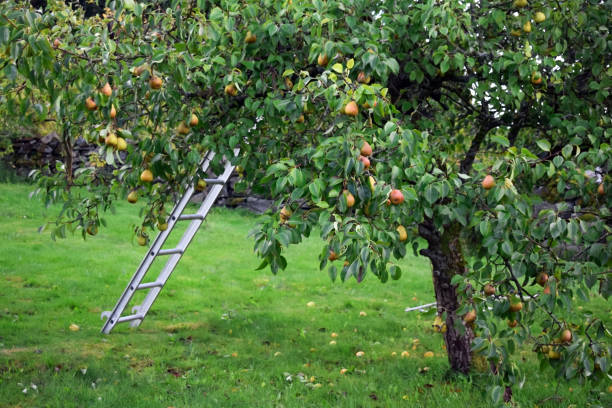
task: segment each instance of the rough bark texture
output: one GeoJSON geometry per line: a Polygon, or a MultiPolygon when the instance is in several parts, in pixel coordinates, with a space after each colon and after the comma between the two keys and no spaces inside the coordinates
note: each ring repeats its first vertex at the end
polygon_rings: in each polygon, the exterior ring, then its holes
{"type": "Polygon", "coordinates": [[[460,226],[454,225],[445,229],[444,233],[440,234],[431,222],[426,221],[419,226],[419,233],[428,241],[428,248],[421,251],[421,254],[428,257],[432,263],[434,287],[438,310],[446,313],[446,324],[445,341],[449,362],[452,370],[467,374],[471,366],[471,342],[474,336],[471,328],[464,325],[462,318],[456,314],[459,304],[455,288],[451,283],[452,278],[457,274],[463,275],[465,271],[465,264],[459,238],[460,226]],[[464,326],[463,334],[456,326],[464,326]]]}

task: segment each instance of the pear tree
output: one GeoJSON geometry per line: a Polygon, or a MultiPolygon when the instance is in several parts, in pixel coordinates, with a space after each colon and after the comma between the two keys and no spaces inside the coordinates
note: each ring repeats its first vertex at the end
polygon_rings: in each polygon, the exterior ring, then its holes
{"type": "Polygon", "coordinates": [[[51,231],[54,236],[97,230],[112,202],[129,199],[143,204],[142,223],[134,232],[146,242],[148,232],[165,223],[166,209],[193,179],[204,178],[197,170],[202,153],[213,149],[220,157],[240,148],[237,163],[243,176],[237,187],[265,193],[276,199],[278,211],[268,213],[252,236],[261,267],[277,273],[288,265],[283,250],[317,231],[324,241],[318,260],[333,280],[399,279],[402,273],[397,261],[411,252],[431,260],[433,286],[451,370],[467,374],[477,359],[485,359],[494,374],[490,394],[495,401],[509,400],[512,386],[525,381],[516,352],[527,346],[537,352],[542,368],[550,366],[562,377],[598,381],[611,377],[609,317],[596,315],[587,306],[593,298],[609,299],[612,258],[610,85],[612,80],[609,2],[589,1],[467,1],[268,0],[258,1],[219,0],[109,1],[103,13],[86,19],[82,10],[51,0],[42,12],[24,1],[6,0],[0,6],[0,101],[4,115],[18,123],[53,122],[65,154],[60,162],[35,172],[39,193],[47,203],[60,202],[64,206],[51,231]],[[96,147],[84,166],[74,166],[73,147],[81,139],[96,147]]]}

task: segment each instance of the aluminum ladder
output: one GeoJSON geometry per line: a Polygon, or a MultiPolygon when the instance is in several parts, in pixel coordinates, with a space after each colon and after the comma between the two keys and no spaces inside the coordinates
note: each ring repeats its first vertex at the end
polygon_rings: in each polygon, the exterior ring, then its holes
{"type": "MultiPolygon", "coordinates": [[[[108,335],[118,323],[129,322],[131,327],[136,327],[140,325],[154,302],[171,275],[217,198],[235,168],[231,161],[224,157],[225,165],[223,173],[215,178],[204,179],[207,184],[211,186],[199,209],[194,214],[182,214],[185,208],[196,190],[197,176],[192,182],[182,197],[175,205],[167,220],[168,228],[157,235],[133,276],[112,311],[102,311],[101,318],[106,320],[102,328],[101,332],[108,335]],[[179,242],[176,248],[162,249],[166,240],[173,230],[178,221],[191,221],[179,242]],[[146,275],[156,258],[168,256],[168,260],[158,276],[153,282],[142,283],[146,275]],[[142,303],[132,308],[132,314],[123,316],[122,314],[134,295],[138,290],[149,290],[142,303]]],[[[214,152],[208,151],[199,166],[202,172],[206,174],[211,162],[215,156],[214,152]]],[[[234,149],[234,156],[238,155],[240,149],[234,149]]]]}

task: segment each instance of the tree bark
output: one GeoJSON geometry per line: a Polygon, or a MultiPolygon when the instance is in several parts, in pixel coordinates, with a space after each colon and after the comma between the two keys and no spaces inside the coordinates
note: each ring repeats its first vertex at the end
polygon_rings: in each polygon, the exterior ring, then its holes
{"type": "Polygon", "coordinates": [[[468,373],[471,367],[471,343],[474,336],[472,329],[464,324],[462,317],[456,314],[459,304],[455,286],[451,284],[453,276],[465,274],[465,265],[460,240],[461,225],[457,224],[449,225],[441,235],[430,220],[419,224],[419,234],[428,241],[428,248],[421,250],[421,254],[429,258],[432,264],[434,287],[438,310],[446,313],[446,331],[444,336],[449,363],[452,370],[463,373],[468,373]]]}

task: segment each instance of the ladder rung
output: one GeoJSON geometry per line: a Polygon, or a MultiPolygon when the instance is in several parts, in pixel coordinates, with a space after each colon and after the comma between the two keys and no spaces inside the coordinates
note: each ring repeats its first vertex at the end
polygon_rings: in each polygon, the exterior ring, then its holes
{"type": "Polygon", "coordinates": [[[158,255],[164,255],[183,254],[184,252],[184,250],[180,248],[175,248],[171,249],[163,249],[158,251],[157,254],[158,255]]]}
{"type": "Polygon", "coordinates": [[[137,289],[139,290],[152,288],[157,287],[163,287],[163,283],[155,281],[153,282],[143,283],[138,286],[137,289]]]}
{"type": "Polygon", "coordinates": [[[132,315],[124,316],[120,317],[117,319],[117,323],[119,323],[136,320],[140,320],[144,318],[144,315],[142,314],[134,314],[132,315]]]}
{"type": "Polygon", "coordinates": [[[225,181],[221,180],[223,179],[204,179],[204,181],[208,184],[225,184],[225,181]]]}
{"type": "Polygon", "coordinates": [[[204,215],[195,213],[196,214],[188,214],[180,215],[178,218],[178,220],[204,220],[205,218],[205,216],[204,215]]]}

